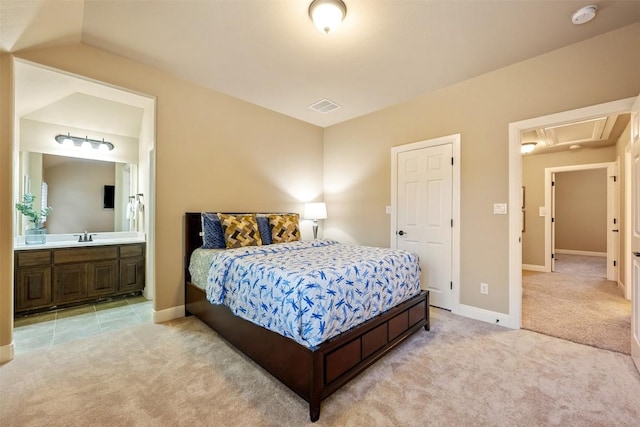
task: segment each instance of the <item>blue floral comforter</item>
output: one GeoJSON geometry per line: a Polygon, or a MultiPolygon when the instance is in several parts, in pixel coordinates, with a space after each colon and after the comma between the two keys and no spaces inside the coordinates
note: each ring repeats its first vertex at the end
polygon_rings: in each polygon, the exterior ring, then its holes
{"type": "Polygon", "coordinates": [[[314,240],[225,250],[211,252],[209,272],[206,287],[207,298],[213,304],[225,304],[236,315],[292,339],[309,348],[313,348],[323,342],[381,313],[420,292],[420,269],[417,256],[401,250],[340,244],[331,240],[314,240]]]}

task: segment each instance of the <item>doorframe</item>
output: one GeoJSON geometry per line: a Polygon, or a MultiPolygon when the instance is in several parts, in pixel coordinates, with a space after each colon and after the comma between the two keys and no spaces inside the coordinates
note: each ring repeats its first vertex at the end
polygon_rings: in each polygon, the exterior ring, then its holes
{"type": "Polygon", "coordinates": [[[459,314],[460,288],[460,246],[461,235],[460,231],[461,227],[460,212],[461,184],[461,135],[459,134],[450,135],[391,147],[391,197],[390,204],[391,208],[390,221],[390,247],[397,248],[397,238],[395,231],[397,220],[397,159],[399,153],[442,145],[451,144],[452,146],[453,163],[452,168],[452,218],[453,222],[451,248],[451,279],[453,283],[453,296],[451,308],[451,312],[455,314],[459,314]]]}
{"type": "MultiPolygon", "coordinates": [[[[637,96],[624,99],[562,112],[515,122],[509,123],[509,205],[514,206],[520,206],[522,179],[522,171],[521,138],[522,132],[542,127],[555,126],[575,121],[591,119],[611,114],[629,113],[637,96]]],[[[509,316],[507,327],[520,330],[522,318],[522,244],[521,217],[519,209],[510,209],[509,218],[509,316]]]]}
{"type": "MultiPolygon", "coordinates": [[[[157,97],[152,95],[85,76],[14,56],[11,61],[12,70],[16,70],[14,63],[18,62],[74,78],[95,86],[120,91],[144,99],[146,104],[143,108],[144,141],[139,136],[138,168],[142,160],[141,156],[146,152],[147,170],[144,176],[145,181],[143,185],[138,178],[138,190],[144,194],[145,200],[145,227],[142,231],[145,235],[145,287],[143,295],[153,300],[154,310],[153,308],[154,323],[158,323],[155,306],[156,302],[155,263],[156,258],[155,235],[156,185],[156,173],[157,161],[156,157],[157,135],[157,97]]],[[[19,126],[16,125],[17,118],[15,110],[12,115],[13,126],[12,143],[12,188],[13,200],[17,200],[19,196],[18,158],[20,147],[19,126]]],[[[16,232],[16,220],[12,224],[12,239],[15,240],[16,232]]],[[[15,71],[13,72],[12,91],[15,86],[15,71]]],[[[12,343],[10,360],[14,357],[13,342],[12,343]]],[[[14,315],[14,307],[11,303],[11,319],[14,315]]],[[[12,336],[14,328],[12,324],[12,336]]]]}
{"type": "MultiPolygon", "coordinates": [[[[609,229],[612,225],[612,221],[617,211],[615,204],[615,183],[609,181],[612,176],[617,175],[617,161],[607,162],[553,167],[545,168],[545,206],[549,211],[549,207],[555,206],[555,200],[551,192],[552,175],[565,172],[606,169],[607,191],[606,197],[607,211],[607,232],[606,236],[607,242],[607,280],[616,280],[613,265],[614,255],[618,252],[614,246],[614,240],[609,229]]],[[[554,253],[552,232],[553,234],[552,224],[553,208],[551,213],[545,216],[545,258],[544,271],[549,273],[552,272],[552,254],[554,253]]]]}

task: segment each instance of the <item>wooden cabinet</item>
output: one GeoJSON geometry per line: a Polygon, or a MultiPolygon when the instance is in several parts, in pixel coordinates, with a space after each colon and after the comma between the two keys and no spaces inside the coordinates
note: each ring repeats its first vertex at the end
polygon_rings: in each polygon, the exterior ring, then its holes
{"type": "Polygon", "coordinates": [[[15,252],[15,312],[20,313],[92,301],[101,298],[144,290],[145,252],[145,243],[134,244],[63,248],[45,250],[24,250],[15,252]]]}

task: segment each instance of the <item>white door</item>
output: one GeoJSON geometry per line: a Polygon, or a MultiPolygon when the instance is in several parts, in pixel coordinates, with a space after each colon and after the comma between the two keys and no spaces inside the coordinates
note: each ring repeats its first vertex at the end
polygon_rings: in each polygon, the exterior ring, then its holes
{"type": "Polygon", "coordinates": [[[452,165],[453,151],[451,143],[397,153],[397,184],[396,247],[407,250],[418,255],[420,259],[422,288],[430,290],[430,304],[448,310],[452,308],[453,295],[452,272],[452,186],[453,170],[452,165]]]}
{"type": "Polygon", "coordinates": [[[632,143],[631,152],[631,202],[632,206],[631,237],[631,249],[633,253],[632,262],[632,290],[631,294],[632,312],[632,336],[631,341],[632,353],[632,357],[637,368],[640,372],[640,97],[638,97],[632,109],[631,126],[632,143]]]}

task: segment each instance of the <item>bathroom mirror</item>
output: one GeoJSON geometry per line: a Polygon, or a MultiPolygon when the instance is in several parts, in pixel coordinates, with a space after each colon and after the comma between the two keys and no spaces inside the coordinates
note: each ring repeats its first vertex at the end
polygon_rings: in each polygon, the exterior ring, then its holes
{"type": "MultiPolygon", "coordinates": [[[[47,206],[51,206],[53,210],[45,225],[49,234],[66,234],[77,233],[85,230],[92,233],[126,231],[136,231],[139,219],[128,202],[136,202],[137,188],[137,164],[103,161],[24,151],[21,152],[20,173],[23,177],[21,194],[29,192],[37,196],[34,205],[39,210],[45,197],[47,206]],[[104,208],[104,196],[105,186],[114,186],[113,208],[104,208]]],[[[137,202],[143,197],[138,195],[137,202]]]]}
{"type": "MultiPolygon", "coordinates": [[[[33,207],[41,209],[44,197],[53,210],[45,224],[48,234],[74,234],[84,231],[96,233],[145,230],[144,216],[138,221],[134,213],[126,209],[130,200],[143,203],[144,188],[148,188],[148,182],[140,178],[140,173],[146,176],[150,135],[149,116],[150,108],[149,100],[128,92],[107,87],[65,74],[17,61],[15,65],[16,129],[18,154],[15,181],[15,192],[17,200],[27,191],[37,196],[33,207]],[[113,208],[104,206],[104,191],[114,188],[113,208]]],[[[28,223],[21,215],[16,215],[16,235],[23,235],[28,223]]]]}

